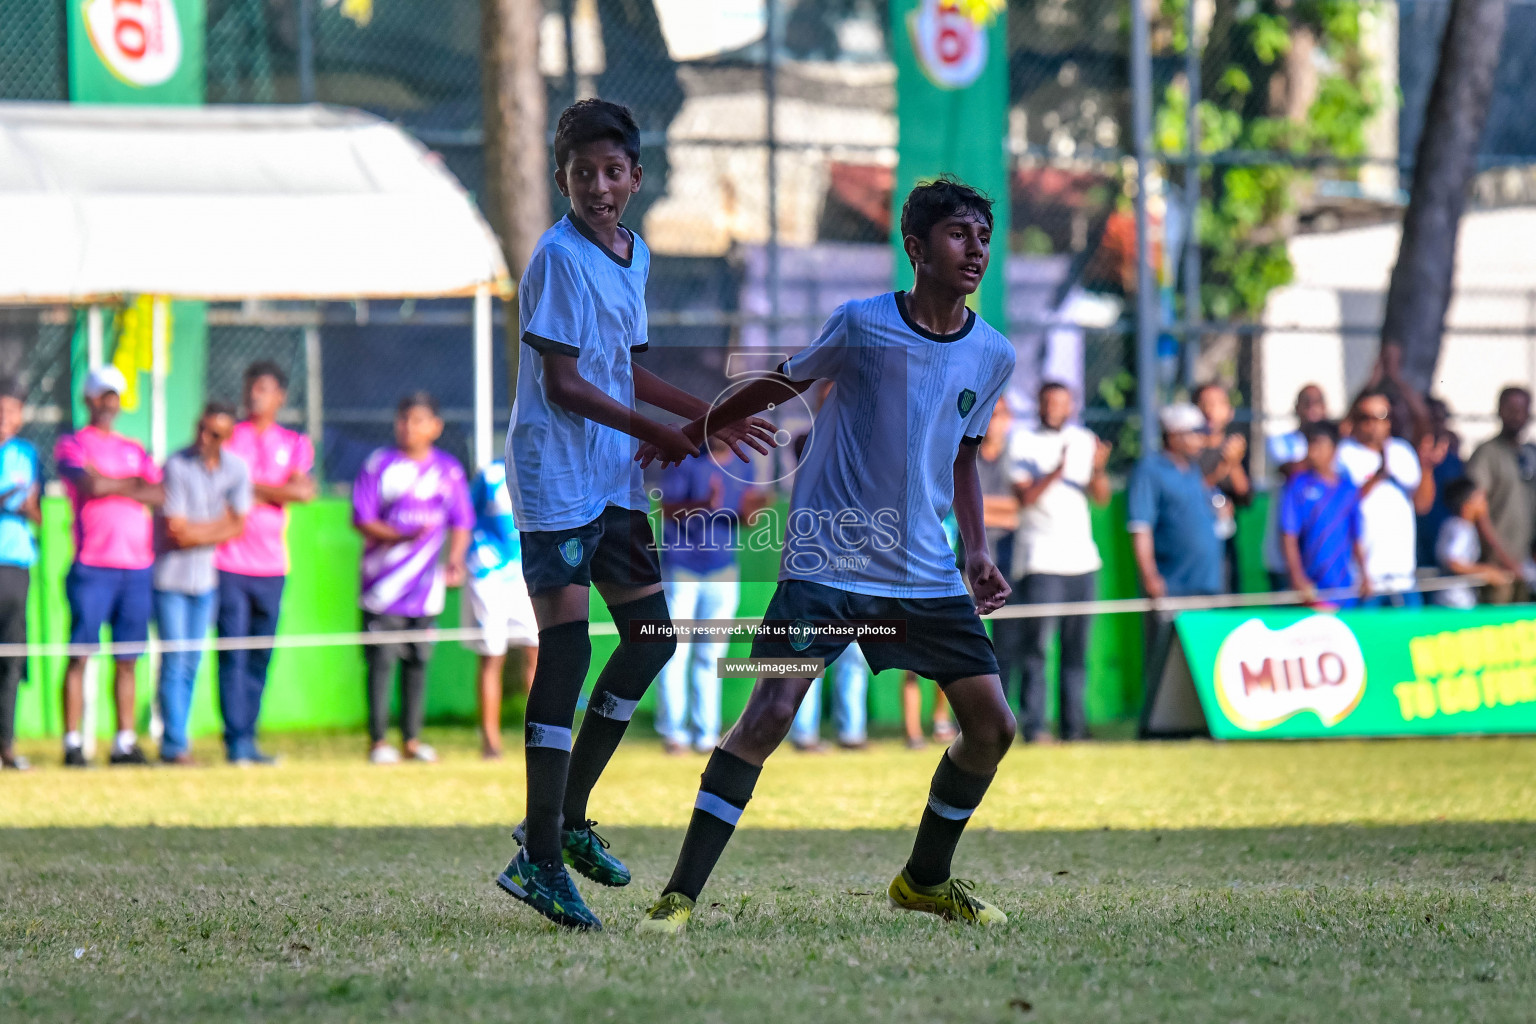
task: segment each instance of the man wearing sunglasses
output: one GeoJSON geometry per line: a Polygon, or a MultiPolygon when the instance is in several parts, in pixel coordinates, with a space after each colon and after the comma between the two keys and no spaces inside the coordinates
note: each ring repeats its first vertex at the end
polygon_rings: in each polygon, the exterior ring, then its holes
{"type": "MultiPolygon", "coordinates": [[[[156,519],[156,560],[153,579],[155,613],[161,640],[202,642],[214,619],[218,582],[213,553],[217,545],[240,535],[253,502],[253,487],[247,463],[223,448],[235,429],[235,409],[222,402],[210,402],[200,418],[194,444],[170,456],[164,468],[165,501],[156,519]]],[[[162,763],[184,765],[192,763],[188,729],[194,683],[201,657],[200,649],[166,651],[161,659],[157,698],[163,723],[160,756],[162,763]]]]}
{"type": "Polygon", "coordinates": [[[1446,447],[1428,428],[1428,415],[1422,399],[1397,373],[1396,347],[1383,346],[1383,358],[1373,379],[1356,399],[1351,410],[1351,435],[1338,446],[1338,468],[1360,491],[1361,540],[1366,572],[1374,596],[1368,602],[1372,606],[1421,607],[1423,597],[1414,591],[1416,566],[1416,516],[1428,512],[1435,498],[1434,468],[1445,457],[1446,447]],[[1417,446],[1392,434],[1392,397],[1380,384],[1383,377],[1404,397],[1412,417],[1417,446]]]}

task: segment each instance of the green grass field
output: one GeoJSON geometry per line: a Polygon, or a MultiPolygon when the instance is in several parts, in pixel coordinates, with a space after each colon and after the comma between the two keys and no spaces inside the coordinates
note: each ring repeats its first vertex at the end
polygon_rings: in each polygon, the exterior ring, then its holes
{"type": "Polygon", "coordinates": [[[663,757],[649,742],[625,745],[592,809],[637,878],[628,890],[585,889],[610,929],[601,935],[558,934],[491,884],[513,848],[506,834],[521,809],[521,759],[481,765],[465,732],[434,733],[449,760],[436,767],[369,768],[356,738],[277,738],[278,769],[98,770],[66,776],[47,747],[28,751],[48,762],[31,776],[0,775],[0,1021],[244,1020],[775,1021],[1529,1021],[1536,1013],[1536,743],[1514,740],[1249,745],[1113,744],[1015,750],[961,846],[957,867],[1012,916],[1006,928],[982,933],[887,909],[882,889],[904,858],[936,756],[885,743],[863,754],[776,755],[686,939],[642,941],[631,928],[670,870],[704,759],[663,757]]]}

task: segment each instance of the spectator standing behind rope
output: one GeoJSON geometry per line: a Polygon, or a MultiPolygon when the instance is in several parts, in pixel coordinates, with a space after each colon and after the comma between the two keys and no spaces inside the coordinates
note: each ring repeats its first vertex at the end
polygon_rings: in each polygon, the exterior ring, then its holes
{"type": "MultiPolygon", "coordinates": [[[[366,461],[353,489],[354,525],[365,538],[361,584],[364,627],[368,633],[431,629],[445,606],[445,586],[461,586],[466,579],[466,558],[474,516],[463,468],[456,459],[434,447],[444,428],[434,397],[425,392],[414,392],[399,401],[395,423],[396,446],[377,450],[366,461]],[[445,545],[448,550],[446,571],[440,561],[445,545]]],[[[367,646],[370,761],[377,765],[399,763],[402,752],[386,743],[391,688],[397,662],[401,669],[401,726],[404,756],[415,761],[436,762],[436,751],[419,739],[424,713],[426,675],[432,644],[422,641],[367,646]]]]}
{"type": "MultiPolygon", "coordinates": [[[[90,371],[83,392],[89,415],[88,426],[58,439],[55,458],[74,510],[75,559],[66,578],[66,594],[71,613],[71,644],[99,644],[102,625],[110,625],[114,644],[141,644],[147,641],[152,600],[153,532],[151,510],[163,501],[160,470],[140,444],[112,431],[126,382],[122,372],[110,364],[90,371]]],[[[114,692],[117,730],[108,759],[112,765],[141,765],[148,762],[138,744],[135,726],[136,654],[115,655],[114,692]]],[[[76,655],[69,658],[63,680],[65,766],[85,767],[81,729],[84,707],[84,679],[87,656],[76,655]]]]}
{"type": "MultiPolygon", "coordinates": [[[[1489,586],[1495,588],[1507,586],[1513,578],[1512,574],[1496,565],[1482,564],[1477,561],[1482,546],[1480,538],[1488,528],[1489,511],[1486,495],[1472,480],[1464,477],[1447,484],[1444,497],[1451,514],[1441,525],[1436,545],[1436,562],[1443,573],[1453,576],[1481,575],[1489,586]]],[[[1462,586],[1434,592],[1431,600],[1439,606],[1469,611],[1477,605],[1477,598],[1471,586],[1462,586]]]]}
{"type": "MultiPolygon", "coordinates": [[[[1498,435],[1478,446],[1466,466],[1466,474],[1485,495],[1488,513],[1486,520],[1498,544],[1484,538],[1482,559],[1498,563],[1515,574],[1515,579],[1530,580],[1533,540],[1536,535],[1536,447],[1520,442],[1531,416],[1531,395],[1524,387],[1506,387],[1498,397],[1498,412],[1501,428],[1498,435]]],[[[1492,599],[1497,603],[1530,598],[1530,586],[1522,584],[1493,587],[1492,599]]]]}
{"type": "Polygon", "coordinates": [[[1267,459],[1277,475],[1279,487],[1272,489],[1267,509],[1264,545],[1264,557],[1272,591],[1283,591],[1291,586],[1286,558],[1282,548],[1278,528],[1278,514],[1281,495],[1285,485],[1307,466],[1308,442],[1303,432],[1309,424],[1321,422],[1327,417],[1325,395],[1317,384],[1309,384],[1301,388],[1296,398],[1294,410],[1298,425],[1295,430],[1271,436],[1266,443],[1267,459]]]}
{"type": "MultiPolygon", "coordinates": [[[[289,564],[286,535],[289,504],[313,500],[316,489],[311,477],[315,454],[310,438],[276,423],[287,399],[287,374],[275,363],[263,361],[251,364],[244,374],[244,403],[248,418],[236,424],[224,450],[244,460],[250,472],[255,496],[242,533],[218,546],[214,560],[218,578],[217,625],[219,636],[227,638],[275,636],[289,564]]],[[[227,757],[231,763],[268,765],[274,761],[257,746],[256,733],[272,650],[264,648],[221,651],[218,656],[219,698],[227,757]]]]}
{"type": "MultiPolygon", "coordinates": [[[[1074,411],[1071,394],[1063,384],[1047,382],[1039,393],[1040,429],[1016,434],[1013,444],[1013,488],[1021,509],[1014,544],[1014,568],[1020,604],[1092,601],[1095,596],[1096,575],[1103,563],[1093,536],[1089,501],[1103,506],[1111,498],[1106,468],[1112,448],[1089,430],[1070,423],[1074,411]]],[[[1084,700],[1090,619],[1086,615],[999,621],[998,632],[1006,625],[1021,632],[1023,653],[1020,698],[1024,742],[1042,742],[1051,739],[1046,729],[1046,650],[1052,635],[1060,634],[1059,683],[1059,734],[1066,740],[1088,737],[1084,700]]]]}
{"type": "MultiPolygon", "coordinates": [[[[225,403],[209,402],[198,422],[194,445],[172,455],[164,466],[164,502],[156,518],[156,560],[153,579],[155,615],[161,640],[202,642],[213,622],[219,581],[214,562],[215,546],[242,534],[253,500],[250,472],[243,459],[223,449],[235,427],[235,409],[225,403]]],[[[202,655],[201,649],[166,651],[161,655],[157,695],[163,726],[159,757],[164,764],[187,765],[192,763],[188,729],[194,685],[202,655]]]]}
{"type": "Polygon", "coordinates": [[[1450,514],[1443,499],[1444,488],[1453,481],[1466,475],[1465,464],[1461,456],[1461,439],[1449,426],[1450,412],[1446,403],[1438,398],[1430,397],[1426,399],[1430,430],[1437,442],[1444,441],[1446,446],[1445,458],[1434,468],[1436,496],[1428,512],[1417,517],[1417,563],[1422,566],[1433,565],[1437,562],[1435,547],[1441,525],[1450,514]]]}
{"type": "Polygon", "coordinates": [[[1307,605],[1318,606],[1316,591],[1359,587],[1360,596],[1329,600],[1329,607],[1355,607],[1361,597],[1369,597],[1369,582],[1364,571],[1364,553],[1360,542],[1361,524],[1358,489],[1338,472],[1336,457],[1339,438],[1337,426],[1327,420],[1308,424],[1303,433],[1308,443],[1307,458],[1303,469],[1291,478],[1277,499],[1279,528],[1288,565],[1290,586],[1304,595],[1307,605]]]}
{"type": "Polygon", "coordinates": [[[1196,406],[1205,417],[1207,426],[1198,462],[1211,490],[1211,499],[1216,512],[1217,535],[1223,541],[1223,590],[1238,590],[1238,559],[1236,543],[1236,510],[1251,504],[1252,487],[1244,465],[1247,449],[1246,437],[1231,430],[1234,410],[1225,386],[1213,380],[1196,388],[1193,397],[1196,406]]]}
{"type": "Polygon", "coordinates": [[[1421,398],[1401,380],[1396,368],[1401,356],[1397,347],[1386,345],[1371,381],[1353,403],[1351,436],[1338,446],[1338,464],[1343,475],[1360,490],[1361,538],[1367,577],[1374,595],[1363,603],[1369,607],[1422,607],[1422,596],[1413,589],[1416,581],[1416,516],[1429,510],[1435,496],[1433,470],[1449,446],[1428,431],[1428,415],[1421,398]],[[1407,401],[1416,444],[1392,435],[1392,401],[1381,385],[1384,377],[1407,401]]]}
{"type": "MultiPolygon", "coordinates": [[[[30,570],[37,560],[38,550],[32,527],[40,523],[41,468],[37,454],[31,443],[16,436],[24,423],[24,391],[16,380],[0,381],[0,643],[15,644],[27,642],[26,620],[30,570]]],[[[0,768],[24,770],[31,768],[27,759],[15,753],[13,746],[17,691],[26,667],[25,657],[0,659],[0,768]]]]}

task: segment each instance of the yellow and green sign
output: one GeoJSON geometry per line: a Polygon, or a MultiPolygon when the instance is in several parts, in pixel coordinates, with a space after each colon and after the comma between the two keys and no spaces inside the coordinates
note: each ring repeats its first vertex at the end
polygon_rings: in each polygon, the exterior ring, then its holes
{"type": "Polygon", "coordinates": [[[204,0],[68,0],[69,80],[71,100],[91,103],[200,104],[204,96],[204,0]]]}
{"type": "Polygon", "coordinates": [[[993,198],[995,222],[991,266],[971,305],[998,330],[1005,329],[1005,274],[1009,213],[1007,159],[1005,148],[1008,90],[1005,0],[893,0],[890,6],[892,21],[892,51],[897,70],[898,155],[892,233],[898,288],[910,287],[913,272],[906,258],[900,228],[900,209],[909,190],[920,181],[951,173],[993,198]]]}
{"type": "Polygon", "coordinates": [[[1181,651],[1175,651],[1152,707],[1174,708],[1180,687],[1191,684],[1210,733],[1214,738],[1306,738],[1536,732],[1536,605],[1486,607],[1464,612],[1437,609],[1364,611],[1323,614],[1300,610],[1185,612],[1175,624],[1181,651]]]}

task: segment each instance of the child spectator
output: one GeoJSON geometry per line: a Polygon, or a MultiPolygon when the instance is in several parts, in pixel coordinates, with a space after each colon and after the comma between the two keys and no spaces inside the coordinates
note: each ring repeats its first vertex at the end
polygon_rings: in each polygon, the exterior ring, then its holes
{"type": "MultiPolygon", "coordinates": [[[[366,462],[353,488],[354,525],[365,538],[361,599],[365,629],[371,633],[431,629],[444,606],[445,586],[460,586],[466,578],[465,560],[474,520],[465,473],[456,459],[434,447],[444,428],[435,399],[423,390],[405,396],[398,405],[395,423],[396,446],[375,451],[366,462]],[[446,571],[440,561],[445,542],[448,548],[446,571]]],[[[402,714],[401,722],[404,756],[416,761],[435,762],[436,752],[418,739],[424,712],[426,671],[432,644],[416,641],[367,646],[370,760],[374,765],[399,763],[402,752],[386,743],[390,690],[397,662],[401,665],[402,714]]]]}
{"type": "MultiPolygon", "coordinates": [[[[1302,431],[1307,443],[1305,466],[1288,481],[1282,494],[1278,523],[1292,588],[1305,594],[1308,604],[1317,604],[1317,591],[1347,589],[1359,583],[1362,596],[1369,595],[1369,581],[1365,573],[1361,540],[1360,489],[1339,474],[1335,463],[1339,436],[1338,426],[1329,420],[1306,424],[1302,431]]],[[[1350,607],[1358,602],[1354,597],[1329,601],[1330,606],[1350,607]]]]}
{"type": "MultiPolygon", "coordinates": [[[[1486,493],[1468,478],[1462,477],[1446,485],[1443,499],[1450,514],[1441,525],[1435,547],[1436,561],[1443,573],[1455,576],[1482,576],[1490,586],[1506,586],[1513,576],[1498,566],[1478,562],[1482,546],[1482,534],[1489,529],[1489,507],[1486,493]]],[[[1468,610],[1476,606],[1477,598],[1471,586],[1464,585],[1434,592],[1431,596],[1433,603],[1446,608],[1468,610]]]]}

